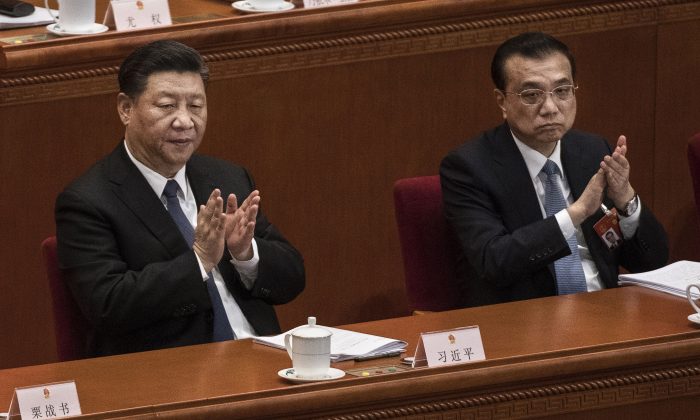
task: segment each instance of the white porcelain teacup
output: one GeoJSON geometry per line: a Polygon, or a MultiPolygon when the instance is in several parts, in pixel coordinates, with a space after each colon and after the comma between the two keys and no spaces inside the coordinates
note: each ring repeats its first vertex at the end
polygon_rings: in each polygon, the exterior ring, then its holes
{"type": "Polygon", "coordinates": [[[271,9],[279,6],[284,4],[284,0],[247,0],[247,3],[254,8],[259,9],[271,9]]]}
{"type": "Polygon", "coordinates": [[[63,31],[77,33],[90,31],[94,27],[96,14],[95,9],[95,0],[57,0],[58,4],[58,17],[53,14],[49,5],[49,0],[44,0],[45,5],[52,17],[57,23],[57,28],[63,31]]]}
{"type": "Polygon", "coordinates": [[[285,335],[285,347],[292,361],[295,374],[300,378],[310,379],[322,377],[329,373],[330,363],[331,332],[324,328],[316,326],[316,317],[308,317],[308,325],[299,327],[285,335]]]}
{"type": "Polygon", "coordinates": [[[691,284],[687,286],[686,291],[686,295],[689,302],[696,312],[696,313],[700,314],[700,307],[696,304],[695,300],[692,295],[692,290],[693,288],[697,289],[699,294],[700,294],[700,284],[691,284]]]}

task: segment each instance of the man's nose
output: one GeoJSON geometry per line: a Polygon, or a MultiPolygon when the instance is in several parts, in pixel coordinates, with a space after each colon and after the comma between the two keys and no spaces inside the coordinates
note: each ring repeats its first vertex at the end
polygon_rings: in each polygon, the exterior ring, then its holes
{"type": "Polygon", "coordinates": [[[558,112],[559,110],[558,106],[554,98],[553,92],[544,92],[544,101],[541,106],[540,111],[542,113],[549,114],[558,112]]]}
{"type": "Polygon", "coordinates": [[[185,130],[190,129],[194,127],[194,122],[191,113],[186,108],[180,107],[177,112],[175,116],[175,120],[173,122],[173,127],[178,129],[185,130]]]}

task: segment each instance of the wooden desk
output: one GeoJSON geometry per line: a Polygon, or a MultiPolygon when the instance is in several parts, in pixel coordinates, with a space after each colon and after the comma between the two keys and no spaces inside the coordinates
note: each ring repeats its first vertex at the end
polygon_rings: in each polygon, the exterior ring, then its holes
{"type": "MultiPolygon", "coordinates": [[[[40,241],[54,233],[53,201],[66,184],[115,147],[123,131],[115,109],[117,66],[135,46],[166,37],[182,41],[202,51],[211,68],[208,129],[200,151],[246,165],[254,176],[263,196],[263,210],[305,257],[308,279],[306,291],[292,303],[279,309],[283,329],[301,323],[310,311],[330,326],[409,315],[392,201],[392,184],[399,178],[437,173],[440,159],[458,144],[501,121],[489,78],[489,64],[496,46],[509,36],[528,30],[545,30],[564,40],[576,54],[579,77],[577,128],[601,134],[614,141],[621,132],[629,137],[633,184],[670,233],[673,258],[699,259],[700,240],[685,157],[685,140],[700,129],[700,112],[694,92],[700,92],[700,2],[691,0],[501,0],[366,0],[343,7],[246,16],[231,9],[230,0],[171,0],[174,18],[211,14],[219,16],[152,30],[57,39],[18,45],[0,45],[0,243],[0,331],[12,338],[14,346],[0,348],[0,368],[55,361],[49,294],[39,251],[40,241]]],[[[46,32],[41,28],[0,32],[0,36],[46,32]]],[[[108,1],[98,0],[100,16],[108,1]]]]}
{"type": "MultiPolygon", "coordinates": [[[[348,329],[408,340],[410,352],[414,350],[420,332],[472,325],[480,325],[487,361],[435,369],[423,368],[391,375],[363,378],[348,375],[334,382],[294,385],[278,377],[276,372],[291,365],[286,353],[247,340],[4,370],[0,371],[0,404],[9,405],[13,387],[75,379],[84,413],[94,417],[107,418],[126,416],[180,418],[344,418],[508,418],[549,415],[571,418],[607,418],[624,414],[626,418],[693,418],[700,406],[700,330],[686,319],[691,310],[686,300],[634,287],[592,293],[541,299],[351,325],[348,329]]],[[[356,363],[351,361],[334,364],[339,369],[397,364],[397,358],[356,363]]]]}

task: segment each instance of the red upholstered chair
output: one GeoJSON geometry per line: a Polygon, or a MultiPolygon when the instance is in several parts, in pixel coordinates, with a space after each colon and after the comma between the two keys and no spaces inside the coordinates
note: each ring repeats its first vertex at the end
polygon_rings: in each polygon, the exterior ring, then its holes
{"type": "Polygon", "coordinates": [[[65,282],[59,266],[56,250],[56,237],[52,236],[44,240],[41,245],[42,254],[47,273],[52,301],[57,352],[60,361],[76,360],[85,357],[85,352],[87,333],[89,326],[88,322],[82,314],[65,282]]]}
{"type": "Polygon", "coordinates": [[[394,203],[405,273],[405,282],[409,300],[414,311],[441,311],[455,308],[459,306],[460,291],[456,281],[455,266],[459,247],[448,226],[442,211],[442,196],[439,175],[398,180],[394,185],[394,203]]]}
{"type": "Polygon", "coordinates": [[[690,172],[693,185],[696,207],[700,217],[700,133],[698,133],[690,138],[688,142],[687,154],[690,172]]]}

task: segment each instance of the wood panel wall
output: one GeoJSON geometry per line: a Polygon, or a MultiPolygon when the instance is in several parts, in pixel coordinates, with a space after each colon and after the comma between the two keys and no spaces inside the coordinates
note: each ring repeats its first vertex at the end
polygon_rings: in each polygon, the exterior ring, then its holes
{"type": "Polygon", "coordinates": [[[698,231],[685,154],[686,140],[700,128],[700,112],[694,92],[700,91],[700,3],[695,1],[514,1],[504,2],[445,0],[377,0],[321,12],[300,10],[280,18],[251,16],[126,37],[49,41],[30,47],[5,48],[0,79],[0,208],[2,240],[0,244],[0,332],[5,344],[0,347],[0,368],[55,361],[50,299],[39,251],[40,241],[54,233],[53,202],[63,187],[117,145],[123,130],[116,114],[116,65],[135,44],[161,37],[180,39],[201,50],[210,62],[209,125],[200,152],[225,158],[250,168],[262,193],[262,209],[306,257],[307,289],[297,300],[278,309],[284,328],[291,328],[314,314],[322,324],[337,325],[409,314],[392,202],[392,185],[399,178],[436,174],[442,156],[466,140],[500,122],[488,68],[495,47],[507,37],[528,30],[543,30],[556,35],[572,48],[577,59],[579,79],[577,128],[603,134],[612,141],[624,132],[629,138],[633,182],[645,205],[652,207],[669,232],[673,259],[698,259],[698,231]],[[65,48],[91,52],[72,64],[65,48]],[[46,56],[69,61],[53,64],[46,56]],[[55,77],[40,79],[42,72],[55,77]]]}

